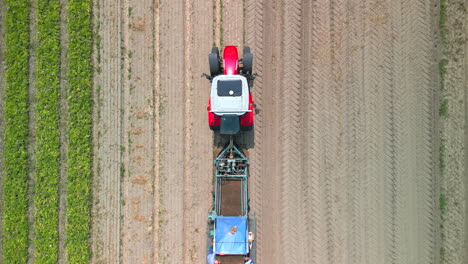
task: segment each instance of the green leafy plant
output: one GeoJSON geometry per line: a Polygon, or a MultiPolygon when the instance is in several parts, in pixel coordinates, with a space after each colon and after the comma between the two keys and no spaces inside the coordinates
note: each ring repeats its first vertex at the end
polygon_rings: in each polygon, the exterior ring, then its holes
{"type": "Polygon", "coordinates": [[[446,38],[446,34],[447,34],[445,25],[446,21],[447,11],[447,0],[440,0],[440,5],[439,22],[439,26],[441,34],[442,41],[445,42],[446,38]]]}
{"type": "Polygon", "coordinates": [[[69,141],[67,158],[67,223],[66,228],[67,232],[66,247],[69,263],[88,263],[91,255],[89,237],[90,239],[91,193],[92,169],[92,141],[91,137],[92,127],[92,70],[91,57],[92,47],[91,8],[92,4],[91,0],[68,0],[68,13],[69,17],[68,26],[69,39],[68,56],[68,102],[69,112],[68,133],[69,141]]]}
{"type": "Polygon", "coordinates": [[[36,96],[37,100],[36,109],[36,173],[36,189],[34,199],[36,210],[34,219],[35,231],[34,241],[35,247],[35,263],[56,263],[58,259],[58,192],[60,156],[59,115],[60,85],[60,0],[38,0],[37,5],[37,39],[36,58],[36,96]]]}
{"type": "Polygon", "coordinates": [[[4,163],[4,177],[3,196],[4,200],[3,225],[3,259],[2,263],[27,263],[28,235],[29,226],[27,217],[28,205],[28,154],[27,150],[29,129],[28,98],[28,77],[29,69],[28,65],[29,51],[29,15],[30,3],[26,0],[6,0],[5,33],[5,49],[4,53],[5,63],[5,96],[4,111],[5,127],[4,142],[5,146],[3,155],[4,163]]]}
{"type": "Polygon", "coordinates": [[[439,199],[439,207],[442,211],[443,210],[446,208],[447,199],[445,195],[444,194],[440,194],[439,199]]]}

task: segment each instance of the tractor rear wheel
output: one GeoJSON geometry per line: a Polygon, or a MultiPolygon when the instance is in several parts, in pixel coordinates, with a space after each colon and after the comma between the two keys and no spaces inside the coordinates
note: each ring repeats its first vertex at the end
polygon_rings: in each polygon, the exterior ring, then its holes
{"type": "Polygon", "coordinates": [[[214,77],[220,74],[220,63],[219,50],[217,47],[213,47],[212,50],[212,51],[209,55],[209,59],[210,73],[211,77],[214,77]]]}
{"type": "Polygon", "coordinates": [[[248,47],[244,47],[243,52],[243,73],[246,74],[252,74],[253,62],[253,55],[250,51],[250,48],[248,47]]]}

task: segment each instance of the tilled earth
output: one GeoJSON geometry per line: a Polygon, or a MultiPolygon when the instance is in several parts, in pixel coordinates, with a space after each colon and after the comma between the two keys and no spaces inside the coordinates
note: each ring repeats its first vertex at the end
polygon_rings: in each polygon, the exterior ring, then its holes
{"type": "Polygon", "coordinates": [[[439,258],[438,157],[436,92],[438,88],[436,47],[437,9],[430,1],[399,0],[395,1],[345,0],[302,1],[292,0],[199,1],[189,0],[154,1],[111,1],[97,0],[95,6],[95,24],[99,39],[95,54],[98,70],[95,78],[96,96],[95,119],[95,187],[93,238],[93,263],[204,263],[206,254],[206,216],[212,204],[212,160],[216,141],[205,123],[209,83],[199,75],[208,71],[207,55],[213,45],[249,45],[254,55],[254,71],[258,73],[253,90],[256,109],[255,129],[251,145],[238,138],[251,161],[250,190],[251,211],[257,214],[257,263],[412,263],[437,263],[439,258]]]}

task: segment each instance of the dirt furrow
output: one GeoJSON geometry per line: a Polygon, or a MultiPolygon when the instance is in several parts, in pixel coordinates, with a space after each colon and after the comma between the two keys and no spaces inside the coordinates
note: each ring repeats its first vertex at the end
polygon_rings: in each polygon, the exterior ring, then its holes
{"type": "Polygon", "coordinates": [[[160,221],[159,214],[161,198],[160,183],[161,168],[160,157],[161,152],[160,143],[160,119],[161,115],[160,108],[160,87],[161,89],[160,80],[161,79],[160,72],[160,10],[160,1],[154,1],[153,19],[152,23],[154,32],[153,44],[154,52],[154,58],[152,67],[154,71],[154,90],[153,94],[154,110],[154,125],[153,129],[154,133],[154,160],[153,169],[154,173],[153,186],[154,197],[153,216],[153,240],[154,256],[153,260],[155,263],[159,263],[159,254],[162,241],[160,237],[160,221]]]}
{"type": "Polygon", "coordinates": [[[319,37],[324,43],[320,46],[323,50],[318,50],[320,55],[317,62],[319,70],[318,76],[323,82],[321,84],[324,90],[321,94],[321,99],[320,103],[323,107],[322,115],[327,121],[323,123],[323,129],[326,133],[322,136],[323,146],[322,153],[323,163],[321,187],[323,191],[323,215],[326,234],[323,241],[326,243],[326,249],[327,258],[329,263],[336,263],[336,255],[338,251],[336,243],[336,237],[334,224],[335,220],[336,207],[334,204],[335,182],[335,170],[337,170],[339,165],[336,160],[337,142],[337,127],[338,117],[336,116],[337,104],[334,94],[334,90],[337,89],[333,79],[333,52],[332,45],[334,45],[331,32],[332,28],[332,7],[329,1],[317,3],[317,19],[318,23],[319,37]]]}
{"type": "Polygon", "coordinates": [[[123,263],[152,263],[154,254],[153,239],[153,218],[154,194],[153,190],[154,160],[154,93],[154,74],[153,70],[154,60],[154,49],[153,45],[154,31],[152,22],[154,6],[152,0],[135,2],[125,1],[123,6],[124,52],[121,57],[124,62],[124,74],[123,83],[125,94],[124,113],[124,134],[126,138],[125,147],[125,174],[123,182],[123,210],[124,218],[122,239],[123,263]]]}
{"type": "Polygon", "coordinates": [[[238,47],[242,47],[244,42],[244,1],[228,0],[222,0],[221,3],[221,33],[222,45],[233,45],[238,47]]]}
{"type": "Polygon", "coordinates": [[[187,169],[184,175],[186,187],[184,203],[185,211],[184,219],[186,219],[184,226],[185,240],[184,263],[204,263],[207,250],[206,246],[207,232],[206,228],[207,214],[212,205],[212,179],[213,175],[212,164],[212,148],[213,136],[206,124],[206,101],[209,95],[209,82],[205,79],[200,77],[200,73],[209,71],[207,61],[199,58],[205,58],[211,47],[214,40],[212,24],[213,19],[212,14],[205,11],[211,9],[213,4],[208,1],[201,3],[192,0],[186,1],[185,12],[186,13],[185,32],[186,36],[185,40],[186,50],[185,58],[186,62],[185,75],[185,90],[186,96],[185,123],[186,145],[185,162],[187,169]],[[206,25],[201,28],[197,25],[206,25]]]}
{"type": "Polygon", "coordinates": [[[93,123],[94,129],[94,152],[93,221],[92,239],[93,263],[121,263],[120,241],[121,237],[121,181],[124,171],[124,167],[121,150],[124,145],[122,141],[122,90],[121,82],[123,77],[120,58],[121,46],[121,17],[122,7],[120,2],[112,3],[105,1],[95,2],[94,22],[97,38],[94,55],[97,71],[94,77],[94,112],[93,123]]]}
{"type": "Polygon", "coordinates": [[[36,209],[34,202],[34,195],[37,190],[35,188],[37,182],[36,177],[35,165],[36,163],[36,154],[35,150],[36,140],[36,107],[37,102],[36,97],[36,86],[35,88],[36,79],[35,74],[37,70],[36,61],[36,52],[35,48],[37,45],[37,0],[32,0],[30,6],[29,22],[30,32],[29,65],[28,87],[29,105],[29,126],[28,149],[29,164],[28,165],[29,170],[28,177],[28,192],[29,196],[28,213],[29,230],[28,235],[29,242],[28,247],[28,263],[34,263],[35,257],[34,251],[35,253],[34,237],[35,233],[34,224],[34,217],[36,209]]]}
{"type": "MultiPolygon", "coordinates": [[[[250,205],[253,211],[256,215],[256,227],[262,226],[263,221],[262,216],[263,205],[262,207],[263,187],[261,175],[262,171],[261,165],[262,163],[262,157],[263,143],[262,139],[265,135],[263,124],[264,114],[261,110],[264,104],[262,89],[263,89],[263,50],[264,4],[263,0],[246,0],[246,19],[245,26],[246,42],[246,46],[249,46],[254,56],[254,65],[253,72],[259,74],[254,82],[254,87],[252,93],[255,105],[254,136],[254,148],[249,150],[250,158],[249,192],[250,200],[250,205]]],[[[254,249],[257,260],[262,257],[262,245],[261,241],[262,235],[260,228],[256,228],[256,234],[257,238],[254,249]]]]}
{"type": "Polygon", "coordinates": [[[183,10],[184,16],[184,32],[184,56],[183,89],[185,101],[184,104],[184,136],[185,134],[184,143],[184,185],[183,198],[184,210],[183,221],[184,219],[183,228],[184,232],[183,245],[184,254],[183,259],[183,263],[191,263],[196,256],[196,245],[192,239],[192,225],[191,212],[192,207],[189,205],[193,197],[191,197],[191,189],[193,189],[192,183],[190,178],[192,174],[193,166],[195,165],[192,159],[192,147],[191,140],[193,136],[191,124],[191,111],[190,107],[192,100],[190,93],[190,72],[191,68],[190,61],[190,57],[192,49],[191,42],[192,37],[191,34],[192,30],[191,25],[193,17],[192,12],[193,7],[191,0],[184,0],[184,6],[183,10]]]}
{"type": "MultiPolygon", "coordinates": [[[[369,146],[374,146],[376,140],[375,136],[368,132],[368,125],[365,120],[365,116],[364,111],[366,104],[364,89],[364,65],[363,61],[364,53],[364,27],[363,18],[364,2],[363,0],[348,3],[348,25],[345,29],[348,34],[348,40],[345,44],[348,57],[345,66],[347,73],[344,83],[346,90],[348,100],[346,100],[347,109],[346,113],[348,122],[347,127],[348,152],[347,181],[349,188],[347,195],[347,199],[349,203],[348,218],[347,238],[350,242],[347,254],[348,263],[368,263],[369,259],[373,259],[373,255],[379,254],[379,252],[366,252],[366,248],[369,244],[369,239],[375,239],[376,233],[375,225],[370,224],[375,221],[375,210],[371,210],[366,216],[362,213],[369,207],[369,203],[365,194],[371,193],[375,190],[373,182],[377,179],[375,171],[374,164],[370,165],[367,161],[377,158],[372,156],[367,156],[369,146]]],[[[369,262],[371,263],[378,263],[377,259],[369,262]]],[[[375,114],[373,111],[368,114],[375,114]]],[[[371,94],[375,96],[375,92],[371,94]]]]}
{"type": "Polygon", "coordinates": [[[441,232],[442,237],[440,255],[441,263],[447,264],[464,263],[468,259],[466,242],[468,237],[468,205],[466,201],[468,194],[467,168],[468,164],[468,114],[468,94],[466,85],[468,80],[468,48],[466,40],[467,35],[468,15],[466,11],[468,2],[464,0],[445,2],[445,12],[443,33],[444,44],[441,64],[442,85],[439,110],[441,131],[440,156],[441,180],[440,187],[440,205],[442,217],[441,232]],[[464,60],[459,59],[464,57],[464,60]]]}
{"type": "MultiPolygon", "coordinates": [[[[393,41],[385,36],[392,34],[387,7],[381,3],[376,4],[366,1],[362,14],[363,31],[369,33],[364,35],[364,59],[363,63],[364,77],[363,81],[365,102],[365,118],[366,126],[365,135],[369,136],[365,143],[365,147],[367,164],[363,173],[368,184],[368,188],[364,213],[371,216],[366,223],[371,231],[366,242],[364,250],[372,251],[366,260],[370,263],[378,263],[384,261],[395,261],[396,233],[395,226],[398,213],[395,209],[399,199],[397,191],[398,178],[393,172],[395,168],[395,143],[398,139],[395,134],[394,100],[399,100],[395,97],[393,82],[393,41]]],[[[361,230],[367,228],[363,225],[361,230]]]]}
{"type": "MultiPolygon", "coordinates": [[[[279,230],[281,229],[280,222],[280,176],[278,172],[280,169],[279,164],[280,160],[278,156],[279,150],[279,144],[278,139],[280,135],[279,126],[279,111],[281,75],[280,61],[281,53],[281,30],[282,6],[280,1],[267,2],[263,2],[263,31],[262,46],[257,49],[262,49],[261,54],[255,55],[254,67],[256,67],[256,62],[261,56],[262,68],[262,79],[261,86],[257,87],[261,93],[261,98],[258,102],[255,97],[257,116],[261,116],[261,126],[254,125],[255,134],[259,134],[256,138],[255,144],[259,144],[262,148],[255,151],[254,158],[251,162],[252,168],[257,167],[253,172],[251,176],[252,180],[260,180],[261,189],[260,193],[249,193],[255,198],[259,199],[258,205],[262,207],[253,210],[259,210],[258,218],[261,220],[257,225],[257,233],[259,236],[256,242],[261,250],[257,256],[257,262],[262,263],[276,263],[279,261],[281,252],[279,230]]],[[[247,28],[247,36],[254,27],[249,25],[247,28]]]]}
{"type": "Polygon", "coordinates": [[[332,148],[328,154],[329,161],[332,166],[330,173],[330,178],[328,183],[333,194],[329,199],[332,233],[331,240],[333,244],[333,250],[331,253],[331,263],[344,263],[348,262],[347,256],[348,252],[347,244],[339,241],[346,241],[347,221],[348,216],[347,213],[346,196],[348,188],[346,181],[349,170],[349,152],[348,154],[349,144],[347,138],[349,135],[347,126],[349,122],[346,114],[349,113],[346,101],[349,100],[346,93],[345,80],[348,78],[347,73],[348,69],[345,66],[347,62],[346,45],[348,42],[347,27],[348,23],[347,4],[347,0],[335,0],[330,2],[330,9],[331,67],[331,82],[329,102],[328,108],[330,112],[330,126],[331,130],[327,132],[327,137],[330,137],[329,142],[332,148]]]}
{"type": "Polygon", "coordinates": [[[303,59],[302,70],[302,110],[308,114],[302,114],[303,130],[302,168],[304,201],[303,202],[304,217],[307,222],[306,229],[308,250],[310,263],[328,263],[329,248],[328,244],[325,208],[324,183],[324,146],[323,140],[325,133],[324,128],[324,114],[323,99],[329,89],[330,53],[330,39],[328,31],[329,23],[329,4],[325,1],[315,1],[303,5],[303,32],[302,55],[303,59]]]}
{"type": "Polygon", "coordinates": [[[395,86],[395,90],[402,96],[398,102],[402,105],[396,108],[396,125],[401,134],[401,140],[396,152],[398,171],[402,180],[401,188],[403,195],[402,199],[405,203],[398,204],[397,210],[401,210],[401,241],[407,241],[408,246],[398,251],[403,261],[414,263],[433,263],[435,259],[435,246],[434,241],[437,216],[435,212],[435,170],[433,166],[432,120],[433,116],[432,99],[432,92],[436,81],[430,77],[433,73],[433,62],[431,19],[431,4],[413,1],[402,1],[402,12],[401,44],[401,50],[397,49],[397,53],[401,58],[403,67],[395,67],[408,70],[396,73],[396,79],[402,81],[395,86]]]}
{"type": "MultiPolygon", "coordinates": [[[[407,175],[409,167],[405,165],[405,160],[409,159],[408,149],[405,149],[404,145],[409,143],[408,138],[405,134],[405,127],[409,125],[405,123],[405,114],[408,110],[411,90],[406,88],[409,86],[405,68],[409,69],[408,51],[406,46],[409,41],[409,36],[411,33],[411,21],[414,17],[409,5],[409,1],[401,1],[395,5],[395,20],[396,41],[394,47],[395,58],[393,59],[395,64],[395,82],[392,89],[381,88],[385,95],[386,113],[386,122],[388,127],[385,134],[388,145],[384,163],[388,165],[384,174],[388,177],[386,181],[386,197],[394,199],[385,216],[393,220],[392,225],[387,225],[387,229],[390,229],[392,236],[388,237],[385,246],[389,251],[386,252],[386,258],[395,262],[408,262],[409,253],[413,251],[412,244],[414,241],[414,236],[408,237],[408,233],[413,232],[408,214],[412,210],[408,207],[412,205],[414,200],[410,192],[412,181],[407,175]],[[389,181],[394,178],[394,182],[389,181]]],[[[369,27],[374,25],[369,23],[369,27]]]]}
{"type": "Polygon", "coordinates": [[[305,261],[305,256],[304,247],[298,246],[305,243],[306,238],[301,228],[307,224],[301,221],[305,220],[301,217],[300,204],[301,167],[300,156],[300,142],[301,138],[300,123],[300,103],[301,91],[300,87],[301,39],[301,15],[300,2],[295,0],[285,1],[283,8],[283,16],[284,20],[283,29],[283,51],[282,58],[284,62],[284,67],[281,72],[282,77],[281,90],[281,119],[280,134],[281,186],[281,201],[280,205],[281,219],[281,255],[284,262],[301,262],[305,261]]]}
{"type": "Polygon", "coordinates": [[[67,263],[67,256],[65,248],[66,234],[66,195],[67,169],[66,167],[67,161],[66,157],[68,142],[66,134],[68,118],[67,117],[68,110],[67,97],[68,99],[67,90],[67,56],[68,39],[67,26],[67,20],[68,14],[67,10],[68,4],[68,0],[60,0],[61,7],[60,28],[60,45],[61,49],[60,54],[61,67],[60,74],[60,91],[59,114],[60,119],[59,123],[60,135],[60,159],[59,184],[58,188],[59,196],[59,208],[58,231],[59,239],[58,252],[59,250],[58,260],[59,264],[63,264],[67,263]]]}
{"type": "Polygon", "coordinates": [[[184,32],[184,13],[180,12],[185,7],[182,0],[168,2],[163,0],[160,4],[160,92],[159,100],[160,130],[160,150],[159,201],[158,216],[160,240],[160,246],[158,256],[159,263],[169,263],[183,260],[184,229],[182,229],[184,222],[183,218],[184,214],[183,196],[184,186],[184,153],[185,149],[184,122],[185,104],[184,81],[180,74],[184,72],[184,39],[183,34],[174,34],[174,32],[184,32]]]}
{"type": "MultiPolygon", "coordinates": [[[[5,62],[4,58],[5,44],[5,2],[2,0],[0,0],[0,138],[3,140],[0,140],[0,153],[4,154],[4,132],[5,128],[4,111],[5,89],[5,62]]],[[[0,199],[0,256],[1,259],[3,255],[3,244],[4,239],[3,224],[3,209],[4,204],[3,195],[1,195],[0,199]]],[[[4,177],[3,179],[4,171],[4,167],[3,160],[4,159],[0,158],[0,190],[3,190],[4,182],[4,177]]]]}
{"type": "Polygon", "coordinates": [[[412,149],[413,159],[419,167],[415,169],[416,175],[416,189],[418,193],[417,208],[418,219],[414,222],[419,228],[419,241],[415,245],[420,246],[421,254],[417,257],[420,263],[434,263],[438,262],[439,255],[438,248],[438,240],[434,239],[438,234],[440,215],[436,206],[436,190],[438,187],[438,175],[435,151],[434,136],[435,134],[434,117],[437,110],[434,106],[434,91],[438,83],[437,72],[435,66],[435,51],[434,46],[435,34],[433,30],[434,24],[432,8],[433,10],[433,5],[424,1],[413,1],[416,18],[413,25],[415,32],[411,35],[417,37],[413,44],[413,51],[415,55],[411,61],[412,65],[409,67],[417,69],[418,73],[412,83],[411,87],[424,87],[424,89],[413,89],[417,92],[414,101],[410,104],[419,108],[409,114],[418,127],[413,130],[413,136],[416,140],[417,148],[412,149]],[[414,112],[418,113],[419,117],[415,118],[414,112]]]}

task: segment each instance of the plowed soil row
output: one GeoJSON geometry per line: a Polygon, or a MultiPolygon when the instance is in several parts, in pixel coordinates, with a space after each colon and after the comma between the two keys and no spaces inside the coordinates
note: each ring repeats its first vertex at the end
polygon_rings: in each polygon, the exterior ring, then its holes
{"type": "Polygon", "coordinates": [[[212,137],[205,125],[205,101],[208,95],[208,83],[199,77],[202,71],[207,72],[206,62],[199,59],[209,51],[213,41],[212,13],[205,13],[212,8],[212,3],[208,2],[195,5],[193,1],[148,1],[132,2],[124,0],[117,3],[96,2],[95,23],[99,37],[95,61],[99,68],[95,81],[96,97],[95,120],[95,200],[93,234],[94,263],[170,263],[174,262],[201,263],[206,255],[206,214],[210,208],[212,137]],[[200,29],[199,24],[207,25],[200,29]]]}
{"type": "Polygon", "coordinates": [[[441,57],[440,68],[442,80],[442,86],[440,98],[440,125],[441,129],[440,152],[441,172],[440,205],[442,212],[441,235],[441,263],[453,264],[464,263],[468,260],[467,250],[468,224],[468,207],[466,201],[468,193],[468,182],[467,178],[468,164],[468,94],[467,86],[468,76],[468,48],[466,40],[468,32],[468,16],[467,12],[468,2],[464,0],[457,1],[441,1],[443,8],[441,22],[443,52],[441,57]]]}

